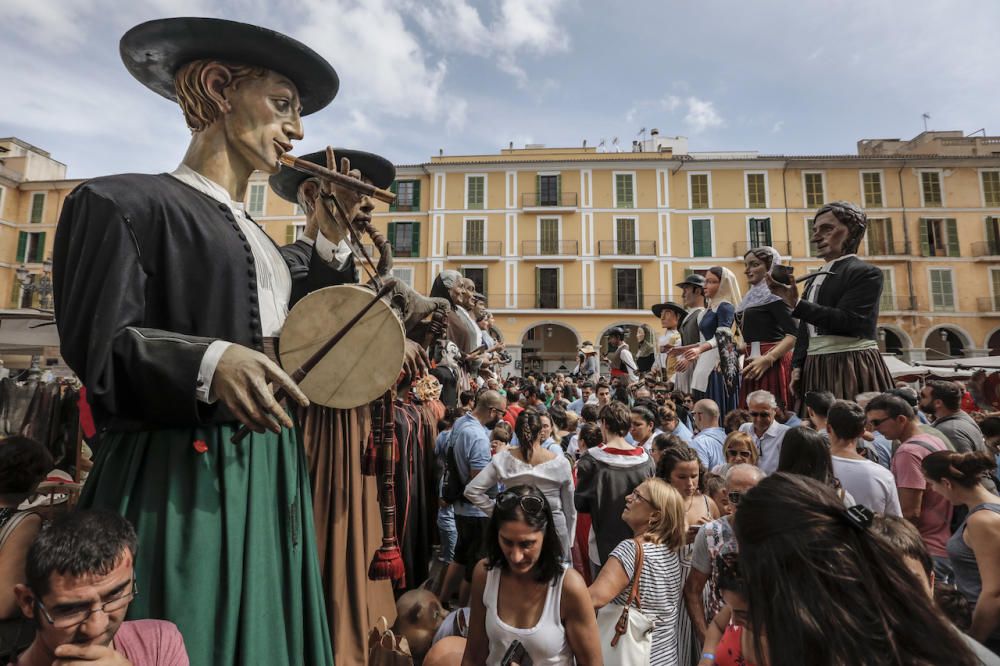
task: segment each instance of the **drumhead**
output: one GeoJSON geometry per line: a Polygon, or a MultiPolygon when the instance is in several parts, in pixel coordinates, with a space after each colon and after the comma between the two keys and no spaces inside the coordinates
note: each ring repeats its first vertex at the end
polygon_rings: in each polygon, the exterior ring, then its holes
{"type": "MultiPolygon", "coordinates": [[[[390,306],[380,299],[366,314],[303,379],[299,386],[312,403],[345,409],[367,404],[384,394],[398,379],[403,365],[405,337],[402,324],[390,306]]],[[[286,320],[279,342],[279,356],[283,369],[291,375],[375,297],[373,291],[357,285],[341,285],[321,289],[307,295],[296,304],[286,320]]]]}

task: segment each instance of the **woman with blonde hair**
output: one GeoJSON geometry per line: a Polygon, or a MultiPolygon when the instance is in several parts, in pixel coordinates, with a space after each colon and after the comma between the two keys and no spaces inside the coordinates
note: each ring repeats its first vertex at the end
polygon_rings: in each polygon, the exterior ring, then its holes
{"type": "Polygon", "coordinates": [[[653,623],[649,663],[658,666],[674,666],[680,663],[676,628],[681,606],[683,584],[679,551],[684,546],[686,529],[684,499],[671,485],[657,477],[646,480],[627,496],[622,518],[633,531],[634,537],[623,541],[614,549],[589,591],[595,610],[613,602],[622,605],[627,603],[635,570],[637,547],[642,547],[643,558],[639,576],[639,597],[642,605],[634,607],[653,623]]]}
{"type": "Polygon", "coordinates": [[[759,453],[750,435],[737,430],[730,433],[726,438],[723,445],[724,458],[726,462],[712,470],[717,474],[724,475],[729,468],[739,464],[748,464],[758,466],[759,453]]]}
{"type": "Polygon", "coordinates": [[[710,305],[699,322],[701,343],[676,348],[671,352],[682,355],[678,361],[678,370],[684,371],[690,364],[695,364],[692,379],[692,393],[695,401],[706,398],[714,400],[723,414],[736,408],[739,394],[739,373],[736,367],[737,359],[732,346],[732,335],[719,332],[731,331],[735,320],[736,305],[742,301],[741,293],[735,274],[726,267],[715,266],[706,271],[704,293],[710,305]]]}

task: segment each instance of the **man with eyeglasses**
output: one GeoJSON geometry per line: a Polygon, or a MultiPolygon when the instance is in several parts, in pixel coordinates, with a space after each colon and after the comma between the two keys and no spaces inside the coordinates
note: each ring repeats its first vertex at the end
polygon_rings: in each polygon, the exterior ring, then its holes
{"type": "Polygon", "coordinates": [[[739,553],[733,524],[738,517],[738,507],[743,495],[758,484],[766,475],[758,468],[748,464],[738,464],[727,470],[725,477],[726,490],[733,512],[703,526],[695,538],[693,545],[691,567],[684,589],[685,604],[700,644],[704,643],[707,624],[724,605],[720,592],[715,586],[717,575],[715,569],[718,556],[739,553]],[[710,594],[703,596],[705,585],[709,585],[710,594]]]}
{"type": "Polygon", "coordinates": [[[775,417],[778,406],[774,395],[765,390],[759,390],[751,393],[746,397],[752,422],[740,425],[740,431],[750,434],[760,454],[759,466],[765,473],[770,474],[777,470],[783,438],[790,428],[776,421],[775,417]]]}
{"type": "Polygon", "coordinates": [[[720,411],[716,402],[710,399],[704,399],[695,403],[692,413],[697,431],[690,445],[697,453],[704,466],[709,470],[725,463],[723,447],[726,437],[725,430],[719,425],[720,411]]]}
{"type": "MultiPolygon", "coordinates": [[[[188,666],[189,661],[182,636],[174,624],[159,620],[124,621],[129,605],[138,593],[133,567],[136,554],[136,535],[131,525],[116,513],[94,510],[72,512],[58,518],[36,538],[28,554],[26,569],[26,584],[16,584],[15,594],[22,613],[36,624],[35,639],[26,651],[10,662],[16,666],[50,666],[54,664],[90,664],[97,666],[188,666]]],[[[192,590],[192,603],[197,603],[197,590],[192,590]]]]}

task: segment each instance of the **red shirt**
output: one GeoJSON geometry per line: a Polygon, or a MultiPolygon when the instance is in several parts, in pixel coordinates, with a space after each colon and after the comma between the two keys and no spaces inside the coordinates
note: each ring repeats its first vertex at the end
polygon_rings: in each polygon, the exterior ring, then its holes
{"type": "Polygon", "coordinates": [[[517,418],[523,410],[525,409],[516,403],[509,406],[506,410],[503,420],[509,424],[513,428],[515,425],[517,418]]]}

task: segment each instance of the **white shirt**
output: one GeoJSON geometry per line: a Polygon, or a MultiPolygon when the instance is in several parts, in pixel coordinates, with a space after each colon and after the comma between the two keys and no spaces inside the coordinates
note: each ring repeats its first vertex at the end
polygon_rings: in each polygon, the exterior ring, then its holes
{"type": "Polygon", "coordinates": [[[834,473],[841,485],[856,501],[876,513],[895,516],[902,516],[895,479],[891,472],[878,464],[868,460],[845,458],[833,455],[832,460],[834,473]]]}
{"type": "Polygon", "coordinates": [[[757,436],[752,423],[745,423],[740,426],[739,430],[750,435],[760,454],[758,467],[767,474],[773,474],[777,469],[784,435],[790,428],[774,420],[771,425],[761,437],[757,436]]]}
{"type": "MultiPolygon", "coordinates": [[[[171,176],[228,207],[251,247],[255,269],[262,334],[265,338],[279,336],[287,315],[292,283],[290,272],[278,248],[262,229],[246,215],[243,203],[231,200],[225,188],[182,163],[171,176]]],[[[215,402],[210,390],[215,370],[222,355],[233,342],[217,340],[210,344],[200,364],[196,397],[203,402],[215,402]]],[[[329,251],[329,258],[334,258],[336,254],[334,245],[320,235],[327,247],[321,249],[329,251]]],[[[318,245],[317,250],[322,258],[329,260],[318,245]]]]}

